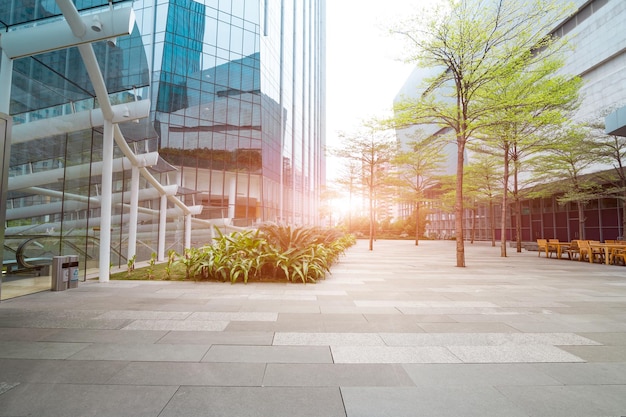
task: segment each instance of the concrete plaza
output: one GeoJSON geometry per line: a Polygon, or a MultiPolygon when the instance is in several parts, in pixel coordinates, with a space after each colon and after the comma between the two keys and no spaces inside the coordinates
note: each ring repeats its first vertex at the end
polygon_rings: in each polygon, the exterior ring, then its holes
{"type": "Polygon", "coordinates": [[[519,417],[626,416],[626,267],[537,257],[537,252],[509,253],[507,258],[500,258],[500,249],[487,243],[466,244],[466,268],[455,267],[455,241],[434,241],[377,241],[370,253],[366,241],[359,241],[332,270],[332,274],[318,284],[150,282],[80,282],[78,289],[35,294],[0,302],[0,416],[142,416],[377,417],[442,416],[519,417]]]}

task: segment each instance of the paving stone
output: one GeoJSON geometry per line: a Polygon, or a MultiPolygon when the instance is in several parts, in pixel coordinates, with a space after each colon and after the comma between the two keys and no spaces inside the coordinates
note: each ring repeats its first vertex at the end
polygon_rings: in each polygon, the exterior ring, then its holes
{"type": "Polygon", "coordinates": [[[455,323],[444,322],[440,323],[421,323],[420,326],[425,332],[432,333],[515,333],[520,331],[512,326],[503,322],[499,323],[486,323],[482,322],[464,323],[455,323]]]}
{"type": "MultiPolygon", "coordinates": [[[[238,331],[170,331],[159,339],[158,343],[173,344],[190,344],[213,345],[271,345],[273,340],[274,332],[266,332],[258,331],[254,332],[238,331]]],[[[126,334],[128,331],[124,331],[126,334]]]]}
{"type": "Polygon", "coordinates": [[[41,316],[34,317],[14,318],[4,318],[0,317],[0,327],[17,328],[21,327],[25,328],[58,329],[119,329],[127,325],[131,321],[124,319],[99,319],[76,317],[51,317],[46,313],[42,313],[41,316]]]}
{"type": "Polygon", "coordinates": [[[85,343],[128,343],[132,344],[151,343],[155,343],[164,337],[168,333],[165,331],[138,330],[124,330],[126,331],[112,330],[80,329],[61,329],[43,338],[42,341],[66,342],[85,343]]]}
{"type": "Polygon", "coordinates": [[[189,331],[193,330],[202,331],[221,331],[225,329],[229,323],[228,321],[215,321],[193,320],[134,320],[134,321],[122,328],[125,330],[168,330],[189,331]]]}
{"type": "Polygon", "coordinates": [[[575,364],[555,363],[551,363],[533,364],[529,365],[551,377],[565,385],[626,385],[626,363],[606,362],[608,363],[579,363],[575,364]]]}
{"type": "Polygon", "coordinates": [[[190,315],[189,320],[194,321],[268,321],[273,322],[278,320],[278,313],[272,312],[195,312],[190,315]]]}
{"type": "Polygon", "coordinates": [[[189,317],[193,313],[189,312],[151,311],[139,310],[113,310],[104,313],[98,317],[102,319],[131,319],[135,320],[138,319],[171,320],[183,320],[189,317]]]}
{"type": "Polygon", "coordinates": [[[94,344],[87,347],[68,358],[75,360],[102,360],[125,361],[178,361],[199,362],[209,349],[209,346],[204,345],[158,344],[94,344]]]}
{"type": "Polygon", "coordinates": [[[328,387],[351,386],[410,386],[414,385],[412,381],[401,366],[396,364],[304,364],[268,364],[263,380],[263,386],[281,386],[285,387],[296,386],[309,387],[324,386],[328,387]]]}
{"type": "Polygon", "coordinates": [[[46,340],[49,336],[63,330],[53,329],[11,328],[0,328],[0,341],[37,341],[46,340]]]}
{"type": "Polygon", "coordinates": [[[47,342],[28,342],[0,341],[0,358],[29,359],[65,359],[87,348],[90,344],[82,343],[69,343],[47,342]]]}
{"type": "MultiPolygon", "coordinates": [[[[606,333],[598,332],[591,333],[580,333],[580,336],[593,340],[603,345],[626,346],[626,332],[610,332],[606,333]]],[[[624,319],[626,322],[626,317],[624,319]]]]}
{"type": "Polygon", "coordinates": [[[15,381],[23,383],[57,383],[80,384],[104,384],[115,374],[128,365],[128,362],[122,361],[104,361],[100,360],[90,361],[52,360],[14,359],[0,359],[0,379],[5,380],[15,381]]]}
{"type": "Polygon", "coordinates": [[[574,355],[578,356],[588,362],[626,362],[626,349],[622,346],[562,346],[562,349],[574,355]]]}
{"type": "Polygon", "coordinates": [[[305,394],[301,388],[293,387],[274,388],[270,387],[243,388],[238,387],[181,387],[158,417],[230,417],[234,416],[245,417],[270,416],[275,417],[346,417],[339,388],[315,387],[308,387],[305,394]]]}
{"type": "Polygon", "coordinates": [[[261,386],[266,364],[248,363],[208,363],[174,362],[133,362],[121,370],[107,382],[111,384],[130,385],[153,385],[157,386],[164,385],[176,386],[187,385],[216,386],[261,386]]]}
{"type": "MultiPolygon", "coordinates": [[[[507,386],[524,385],[559,385],[564,383],[561,379],[556,377],[556,372],[550,372],[539,365],[522,363],[504,364],[467,364],[403,364],[402,366],[417,386],[439,386],[446,387],[458,385],[474,386],[498,386],[503,385],[507,386]]],[[[569,369],[573,365],[568,363],[564,365],[569,369]]]]}
{"type": "Polygon", "coordinates": [[[501,363],[530,362],[584,362],[584,359],[552,346],[538,345],[528,345],[510,346],[451,346],[447,348],[464,363],[501,363]]]}
{"type": "Polygon", "coordinates": [[[220,362],[259,363],[332,363],[333,359],[329,348],[321,346],[238,346],[216,345],[211,347],[201,362],[220,362]]]}
{"type": "Polygon", "coordinates": [[[419,387],[342,387],[341,391],[344,402],[347,417],[379,417],[383,416],[404,417],[426,416],[433,417],[479,417],[492,416],[529,417],[521,408],[491,387],[460,387],[456,386],[446,387],[439,386],[433,387],[419,387]]]}
{"type": "Polygon", "coordinates": [[[626,404],[626,385],[575,385],[573,386],[549,386],[499,387],[498,390],[527,414],[538,417],[577,417],[600,416],[625,416],[626,404]]]}
{"type": "Polygon", "coordinates": [[[88,416],[111,417],[128,416],[141,417],[152,417],[157,416],[170,400],[176,391],[178,387],[151,386],[153,387],[74,384],[21,384],[0,396],[0,415],[5,416],[82,417],[88,416]]]}
{"type": "Polygon", "coordinates": [[[509,345],[513,346],[526,345],[600,345],[600,343],[584,337],[571,333],[455,333],[423,333],[413,334],[381,333],[380,335],[386,344],[392,346],[496,346],[509,345]]]}
{"type": "Polygon", "coordinates": [[[400,347],[378,346],[331,346],[332,354],[335,363],[459,363],[462,362],[445,347],[400,347]]]}
{"type": "Polygon", "coordinates": [[[315,333],[277,332],[275,335],[273,345],[313,345],[317,346],[321,345],[328,346],[359,346],[368,345],[370,346],[383,345],[384,343],[378,334],[360,333],[315,333]]]}

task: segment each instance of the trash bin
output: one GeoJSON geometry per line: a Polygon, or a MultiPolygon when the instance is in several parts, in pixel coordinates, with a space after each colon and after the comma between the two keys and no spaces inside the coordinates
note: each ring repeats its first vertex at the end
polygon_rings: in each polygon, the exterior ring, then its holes
{"type": "Polygon", "coordinates": [[[52,264],[52,291],[63,291],[68,288],[69,282],[69,271],[67,267],[67,256],[54,256],[52,264]]]}
{"type": "Polygon", "coordinates": [[[68,288],[77,288],[78,284],[79,272],[79,259],[77,255],[70,255],[65,258],[67,258],[69,282],[68,288]]]}

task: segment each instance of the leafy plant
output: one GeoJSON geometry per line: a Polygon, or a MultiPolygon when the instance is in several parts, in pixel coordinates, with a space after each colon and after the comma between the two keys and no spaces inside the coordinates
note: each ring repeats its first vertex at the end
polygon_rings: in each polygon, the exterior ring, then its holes
{"type": "Polygon", "coordinates": [[[135,268],[136,254],[127,260],[127,270],[129,276],[132,272],[133,272],[135,268]]]}
{"type": "Polygon", "coordinates": [[[176,259],[177,255],[176,251],[172,250],[168,250],[168,257],[167,266],[165,267],[166,279],[169,280],[171,279],[172,267],[176,259]]]}
{"type": "Polygon", "coordinates": [[[157,254],[153,252],[149,261],[149,265],[147,271],[147,277],[149,280],[154,278],[154,267],[156,263],[157,258],[157,254]]]}
{"type": "Polygon", "coordinates": [[[183,253],[181,257],[179,255],[177,260],[172,262],[175,264],[180,264],[184,266],[185,270],[185,278],[190,279],[195,276],[195,272],[201,267],[201,261],[204,255],[203,251],[196,248],[186,248],[183,253]]]}
{"type": "MultiPolygon", "coordinates": [[[[209,279],[235,283],[240,280],[246,283],[251,279],[286,280],[292,282],[314,282],[325,278],[331,267],[345,250],[356,243],[354,236],[345,234],[336,230],[325,230],[320,228],[281,226],[272,223],[265,228],[235,232],[226,235],[217,229],[217,237],[213,239],[212,243],[198,248],[186,248],[181,256],[172,250],[168,252],[167,264],[161,269],[165,274],[167,280],[172,279],[173,271],[184,270],[184,279],[209,279]],[[178,264],[183,267],[177,269],[178,264]]],[[[153,253],[147,269],[146,279],[153,279],[157,255],[153,253]]]]}

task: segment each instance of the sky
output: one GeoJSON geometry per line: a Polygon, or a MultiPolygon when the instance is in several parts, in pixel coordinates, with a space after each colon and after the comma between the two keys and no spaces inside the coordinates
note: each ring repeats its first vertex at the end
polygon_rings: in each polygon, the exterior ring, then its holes
{"type": "MultiPolygon", "coordinates": [[[[327,112],[327,124],[326,137],[329,148],[337,144],[338,132],[356,132],[363,121],[375,116],[381,117],[390,114],[394,98],[415,66],[401,62],[403,43],[398,37],[391,36],[388,29],[391,23],[401,21],[408,16],[415,15],[429,0],[330,0],[326,2],[327,14],[327,66],[326,70],[327,92],[326,106],[327,112]]],[[[330,157],[328,175],[330,179],[336,170],[336,163],[330,157]]]]}

